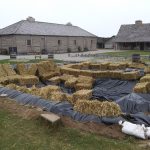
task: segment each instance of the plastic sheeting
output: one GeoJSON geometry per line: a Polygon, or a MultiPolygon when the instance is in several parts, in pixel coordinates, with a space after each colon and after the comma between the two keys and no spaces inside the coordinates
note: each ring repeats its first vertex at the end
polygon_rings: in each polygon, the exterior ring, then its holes
{"type": "Polygon", "coordinates": [[[137,82],[138,81],[126,81],[122,80],[106,79],[97,79],[95,82],[93,92],[93,97],[91,98],[96,99],[97,99],[101,100],[99,99],[114,100],[118,100],[118,99],[131,93],[133,89],[133,88],[137,82]]]}
{"type": "MultiPolygon", "coordinates": [[[[133,88],[136,83],[136,81],[125,81],[109,79],[97,79],[94,85],[93,94],[93,99],[97,98],[99,99],[103,98],[111,100],[113,100],[120,105],[121,108],[125,115],[118,117],[102,117],[91,115],[82,114],[73,110],[73,106],[68,102],[67,101],[63,102],[56,103],[56,102],[45,100],[40,97],[27,94],[14,90],[9,89],[4,87],[0,87],[0,94],[7,94],[9,98],[18,102],[19,103],[26,105],[31,105],[42,108],[47,111],[66,116],[70,117],[75,120],[83,122],[92,122],[109,124],[116,124],[121,120],[125,120],[130,121],[137,124],[145,124],[146,126],[150,126],[150,115],[146,115],[140,112],[150,112],[150,94],[140,94],[132,93],[133,88]]],[[[68,91],[68,89],[64,87],[63,83],[62,85],[60,85],[60,86],[64,92],[71,93],[74,91],[68,91]]],[[[44,84],[40,84],[39,86],[44,86],[44,84]]]]}

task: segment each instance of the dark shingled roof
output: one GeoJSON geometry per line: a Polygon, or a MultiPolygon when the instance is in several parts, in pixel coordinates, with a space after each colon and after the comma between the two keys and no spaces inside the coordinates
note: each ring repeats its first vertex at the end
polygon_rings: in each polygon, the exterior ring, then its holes
{"type": "Polygon", "coordinates": [[[115,42],[150,42],[150,24],[142,24],[140,25],[136,24],[132,24],[130,25],[123,25],[121,26],[119,31],[115,39],[115,42]]]}
{"type": "Polygon", "coordinates": [[[96,35],[92,34],[87,31],[80,28],[80,27],[69,25],[58,24],[50,23],[40,22],[34,21],[32,22],[27,20],[23,20],[16,23],[4,28],[0,30],[0,35],[9,35],[13,34],[22,35],[41,35],[58,36],[67,36],[90,37],[96,37],[96,35]]]}

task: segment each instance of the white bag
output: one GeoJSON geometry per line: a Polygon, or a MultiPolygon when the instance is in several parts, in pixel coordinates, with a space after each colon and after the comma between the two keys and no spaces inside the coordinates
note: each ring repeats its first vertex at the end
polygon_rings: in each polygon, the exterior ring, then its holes
{"type": "Polygon", "coordinates": [[[148,138],[150,138],[150,127],[146,127],[146,133],[145,133],[148,138]]]}
{"type": "Polygon", "coordinates": [[[144,125],[138,125],[125,121],[126,122],[119,121],[119,124],[122,125],[122,132],[129,135],[132,135],[139,138],[146,139],[146,134],[145,133],[146,129],[144,125]]]}

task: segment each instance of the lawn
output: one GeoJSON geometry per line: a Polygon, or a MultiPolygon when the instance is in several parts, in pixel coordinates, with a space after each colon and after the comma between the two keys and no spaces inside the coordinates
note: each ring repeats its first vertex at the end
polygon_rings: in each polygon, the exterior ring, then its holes
{"type": "Polygon", "coordinates": [[[111,52],[103,53],[108,55],[111,56],[115,56],[128,57],[133,55],[131,54],[135,54],[146,55],[150,55],[150,51],[146,51],[134,50],[122,50],[124,51],[115,52],[111,52]]]}
{"type": "Polygon", "coordinates": [[[134,139],[129,137],[128,139],[124,140],[119,140],[111,139],[103,137],[93,134],[82,132],[76,131],[78,130],[68,128],[61,126],[55,126],[49,125],[45,122],[39,119],[37,120],[28,120],[22,119],[22,118],[12,114],[5,109],[1,109],[0,112],[0,150],[132,150],[136,149],[137,150],[141,150],[139,149],[141,148],[137,147],[137,140],[134,139]]]}
{"type": "MultiPolygon", "coordinates": [[[[0,60],[0,64],[10,63],[11,64],[24,63],[38,63],[38,62],[46,60],[47,59],[39,59],[25,60],[15,60],[7,59],[3,59],[5,60],[0,60]]],[[[57,63],[63,63],[63,61],[61,60],[55,60],[54,58],[54,62],[57,63]]]]}

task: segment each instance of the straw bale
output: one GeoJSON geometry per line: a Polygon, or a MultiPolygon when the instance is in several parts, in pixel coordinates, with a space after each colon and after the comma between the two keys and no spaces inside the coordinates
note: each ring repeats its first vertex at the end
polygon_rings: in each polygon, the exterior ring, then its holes
{"type": "Polygon", "coordinates": [[[150,73],[150,66],[147,67],[146,68],[145,66],[144,71],[146,74],[150,73]]]}
{"type": "Polygon", "coordinates": [[[72,105],[73,103],[73,95],[67,94],[66,93],[66,97],[65,95],[67,101],[71,103],[72,105]]]}
{"type": "Polygon", "coordinates": [[[145,75],[147,76],[143,76],[140,80],[140,82],[150,82],[150,75],[145,75]]]}
{"type": "Polygon", "coordinates": [[[109,71],[93,71],[93,77],[96,78],[109,78],[111,74],[111,72],[109,71]]]}
{"type": "Polygon", "coordinates": [[[93,75],[93,71],[89,70],[80,70],[80,73],[77,75],[87,76],[88,77],[92,77],[93,75]]]}
{"type": "Polygon", "coordinates": [[[133,91],[136,93],[148,93],[147,87],[148,88],[149,87],[149,83],[147,82],[143,82],[141,83],[137,83],[134,88],[133,91]]]}
{"type": "Polygon", "coordinates": [[[78,78],[78,83],[89,83],[93,84],[94,83],[94,79],[91,77],[79,75],[78,78]]]}
{"type": "Polygon", "coordinates": [[[20,76],[18,79],[19,84],[22,85],[35,84],[37,84],[39,81],[38,77],[31,75],[28,75],[24,76],[20,76]]]}
{"type": "Polygon", "coordinates": [[[81,64],[72,64],[73,65],[69,67],[71,68],[76,69],[81,69],[82,68],[81,64]]]}
{"type": "Polygon", "coordinates": [[[130,65],[126,62],[123,62],[119,63],[119,69],[125,69],[130,65]]]}
{"type": "Polygon", "coordinates": [[[141,63],[131,63],[130,65],[129,63],[129,68],[141,68],[142,69],[143,68],[144,70],[145,66],[145,65],[141,63]]]}
{"type": "Polygon", "coordinates": [[[101,69],[100,64],[96,63],[98,64],[90,64],[89,68],[95,70],[100,70],[101,69]]]}
{"type": "Polygon", "coordinates": [[[15,83],[15,84],[19,83],[19,81],[21,77],[20,75],[14,75],[10,76],[7,76],[8,82],[11,83],[15,83]]]}
{"type": "Polygon", "coordinates": [[[73,94],[73,99],[76,101],[80,99],[90,99],[92,96],[92,90],[80,90],[76,92],[73,94]]]}
{"type": "Polygon", "coordinates": [[[74,87],[77,82],[77,78],[75,77],[71,77],[73,78],[69,78],[69,79],[65,81],[65,86],[68,87],[74,87]]]}
{"type": "Polygon", "coordinates": [[[131,72],[126,72],[122,73],[121,78],[121,79],[126,80],[135,80],[139,79],[140,76],[138,71],[135,71],[131,72]]]}
{"type": "Polygon", "coordinates": [[[92,89],[92,83],[76,83],[78,84],[74,84],[76,85],[74,86],[76,90],[83,90],[87,89],[88,90],[92,89]]]}
{"type": "Polygon", "coordinates": [[[119,69],[119,64],[113,63],[115,64],[109,64],[108,69],[110,70],[114,70],[119,69]]]}
{"type": "Polygon", "coordinates": [[[56,76],[51,78],[47,81],[49,81],[55,84],[59,84],[61,80],[60,76],[56,76]]]}
{"type": "Polygon", "coordinates": [[[9,82],[8,77],[0,77],[0,84],[6,85],[10,83],[9,82]]]}
{"type": "Polygon", "coordinates": [[[3,68],[2,64],[0,64],[0,77],[6,77],[7,75],[7,74],[3,68]]]}
{"type": "Polygon", "coordinates": [[[7,88],[16,90],[17,86],[18,85],[12,83],[5,86],[7,87],[7,88]]]}
{"type": "Polygon", "coordinates": [[[107,70],[109,66],[110,63],[101,63],[100,66],[100,70],[107,70]]]}
{"type": "Polygon", "coordinates": [[[32,64],[28,65],[27,71],[27,75],[35,75],[37,70],[37,65],[35,64],[32,64]]]}
{"type": "Polygon", "coordinates": [[[66,74],[62,74],[64,75],[60,76],[61,81],[66,81],[70,79],[75,78],[73,75],[66,74]]]}
{"type": "Polygon", "coordinates": [[[7,75],[8,76],[12,76],[16,75],[16,72],[15,71],[10,64],[2,64],[2,66],[7,75]]]}
{"type": "Polygon", "coordinates": [[[51,93],[51,94],[49,99],[53,101],[64,101],[66,97],[65,98],[65,93],[59,92],[55,92],[51,93]]]}
{"type": "Polygon", "coordinates": [[[120,71],[111,71],[110,76],[110,78],[117,79],[121,79],[122,73],[124,72],[120,71]]]}
{"type": "Polygon", "coordinates": [[[102,102],[95,100],[91,101],[85,100],[78,100],[74,106],[74,108],[75,110],[85,114],[88,114],[100,116],[113,117],[120,116],[121,114],[122,113],[119,105],[113,102],[107,102],[109,101],[102,102]]]}
{"type": "Polygon", "coordinates": [[[46,99],[50,97],[51,93],[56,92],[60,92],[61,91],[60,87],[53,85],[48,85],[50,86],[46,86],[41,88],[40,89],[39,95],[44,98],[46,99]]]}

